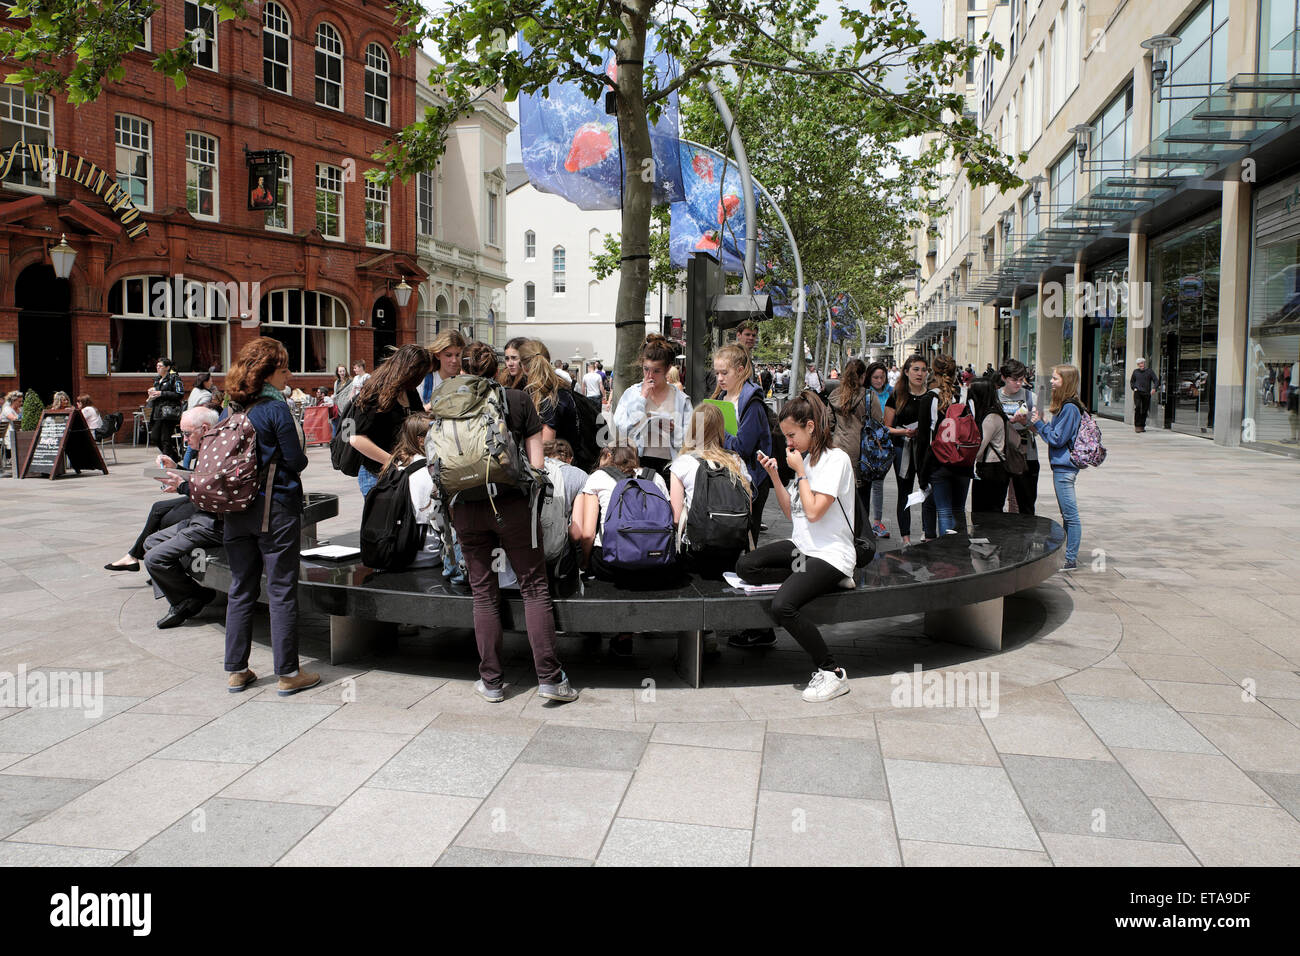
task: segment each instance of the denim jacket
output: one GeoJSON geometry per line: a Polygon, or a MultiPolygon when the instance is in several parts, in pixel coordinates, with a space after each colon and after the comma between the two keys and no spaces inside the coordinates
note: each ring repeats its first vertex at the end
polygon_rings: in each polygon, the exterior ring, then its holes
{"type": "Polygon", "coordinates": [[[646,402],[642,392],[642,384],[638,383],[626,389],[620,398],[614,414],[614,426],[620,433],[630,436],[635,443],[639,456],[647,446],[667,445],[671,447],[674,456],[680,453],[692,410],[689,399],[682,390],[670,385],[669,391],[675,403],[673,413],[674,426],[671,435],[657,435],[651,427],[646,414],[646,402]]]}
{"type": "Polygon", "coordinates": [[[1076,468],[1070,458],[1070,450],[1082,420],[1079,408],[1073,401],[1064,404],[1050,422],[1040,421],[1037,427],[1038,435],[1044,439],[1049,448],[1049,462],[1053,468],[1076,468]]]}

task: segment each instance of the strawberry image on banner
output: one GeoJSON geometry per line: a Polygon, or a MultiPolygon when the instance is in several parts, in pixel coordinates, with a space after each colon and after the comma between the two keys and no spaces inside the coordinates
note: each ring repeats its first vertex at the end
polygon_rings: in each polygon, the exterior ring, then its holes
{"type": "MultiPolygon", "coordinates": [[[[671,208],[670,250],[672,265],[685,269],[685,263],[696,250],[707,250],[717,255],[726,273],[743,272],[743,251],[745,232],[745,217],[739,170],[735,163],[710,149],[683,141],[680,145],[680,168],[683,174],[685,201],[674,203],[671,208]]],[[[756,273],[764,273],[765,230],[756,229],[760,253],[756,265],[756,273]]],[[[766,202],[756,188],[755,205],[761,223],[766,202]]]]}
{"type": "MultiPolygon", "coordinates": [[[[555,81],[544,92],[519,96],[519,124],[522,160],[530,181],[539,191],[558,195],[585,210],[622,208],[622,175],[638,175],[641,170],[624,170],[617,121],[604,110],[604,95],[610,88],[585,88],[575,81],[555,81]]],[[[653,161],[654,203],[675,203],[685,198],[678,146],[678,97],[673,92],[650,132],[653,161]]],[[[647,94],[670,83],[678,74],[677,64],[660,49],[652,31],[647,37],[646,84],[647,94]]],[[[613,37],[594,42],[591,53],[600,60],[602,74],[616,81],[618,73],[613,37]]],[[[520,52],[527,57],[531,48],[521,33],[518,38],[520,52]]]]}

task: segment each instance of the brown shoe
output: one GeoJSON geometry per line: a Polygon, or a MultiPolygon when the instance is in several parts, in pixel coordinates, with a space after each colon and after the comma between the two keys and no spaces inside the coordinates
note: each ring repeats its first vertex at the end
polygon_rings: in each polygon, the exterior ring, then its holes
{"type": "Polygon", "coordinates": [[[239,693],[243,691],[257,679],[255,673],[250,670],[245,670],[241,672],[230,673],[228,680],[228,693],[239,693]]]}
{"type": "Polygon", "coordinates": [[[283,697],[292,695],[315,686],[320,683],[320,674],[300,670],[298,675],[294,677],[279,677],[276,694],[283,697]]]}

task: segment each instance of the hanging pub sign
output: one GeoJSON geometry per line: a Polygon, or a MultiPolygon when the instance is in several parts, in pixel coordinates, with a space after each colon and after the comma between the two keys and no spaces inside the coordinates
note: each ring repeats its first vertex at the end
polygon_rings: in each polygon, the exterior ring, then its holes
{"type": "Polygon", "coordinates": [[[48,186],[53,184],[57,176],[70,178],[97,195],[126,230],[127,237],[133,239],[147,234],[147,222],[140,219],[140,211],[133,203],[130,194],[119,186],[115,174],[63,149],[53,148],[46,145],[17,140],[6,153],[0,153],[0,179],[7,178],[15,162],[19,162],[21,168],[39,171],[42,181],[48,186]]]}
{"type": "Polygon", "coordinates": [[[246,149],[245,153],[249,176],[248,181],[248,209],[255,211],[268,211],[275,208],[278,194],[279,158],[282,154],[280,150],[268,150],[250,151],[246,149]]]}

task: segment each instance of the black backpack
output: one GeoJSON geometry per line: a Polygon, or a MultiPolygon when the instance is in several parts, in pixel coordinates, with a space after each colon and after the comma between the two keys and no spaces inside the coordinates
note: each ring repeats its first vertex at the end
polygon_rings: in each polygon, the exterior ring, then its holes
{"type": "Polygon", "coordinates": [[[363,564],[375,570],[398,571],[409,567],[425,543],[427,527],[417,522],[409,491],[409,477],[416,469],[428,467],[428,461],[421,459],[401,469],[391,468],[384,472],[366,498],[363,510],[360,537],[361,559],[363,564]]]}
{"type": "Polygon", "coordinates": [[[740,480],[726,467],[700,459],[694,483],[691,506],[687,514],[684,549],[694,553],[704,550],[749,550],[752,544],[749,534],[750,498],[740,480]]]}
{"type": "Polygon", "coordinates": [[[599,430],[599,420],[602,413],[600,399],[591,399],[576,393],[570,393],[576,412],[578,426],[576,440],[572,442],[574,455],[572,465],[589,474],[599,461],[600,447],[597,438],[599,430]]]}
{"type": "Polygon", "coordinates": [[[348,440],[355,432],[355,423],[350,414],[354,401],[353,389],[341,390],[339,401],[336,405],[339,417],[339,429],[330,442],[330,461],[333,468],[350,477],[357,477],[363,465],[364,456],[352,446],[348,440]]]}

